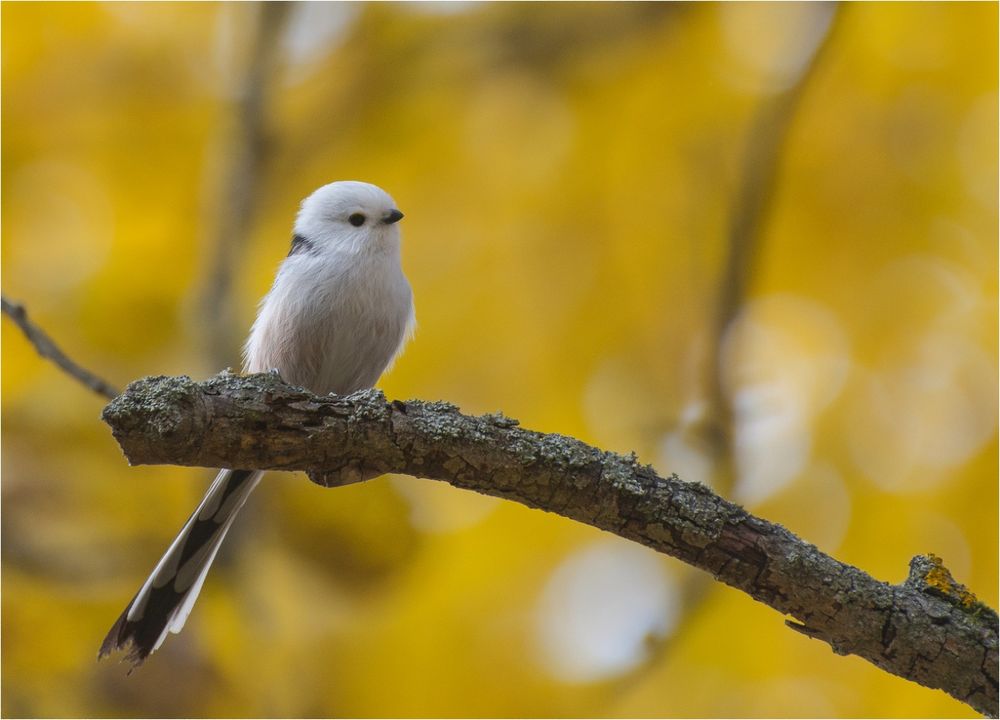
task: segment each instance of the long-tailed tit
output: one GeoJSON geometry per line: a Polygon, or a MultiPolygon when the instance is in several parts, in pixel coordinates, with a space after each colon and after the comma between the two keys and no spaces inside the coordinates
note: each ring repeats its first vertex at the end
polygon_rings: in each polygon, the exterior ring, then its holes
{"type": "MultiPolygon", "coordinates": [[[[401,269],[398,221],[404,216],[387,193],[372,184],[348,181],[324,185],[303,201],[295,222],[291,250],[279,268],[272,288],[262,301],[243,353],[246,372],[278,371],[285,381],[321,394],[346,394],[372,387],[402,349],[415,324],[411,288],[401,269]]],[[[195,511],[105,638],[98,657],[119,649],[129,649],[127,659],[138,665],[162,644],[168,633],[182,630],[214,558],[237,513],[264,473],[260,471],[224,469],[219,473],[195,511]]]]}

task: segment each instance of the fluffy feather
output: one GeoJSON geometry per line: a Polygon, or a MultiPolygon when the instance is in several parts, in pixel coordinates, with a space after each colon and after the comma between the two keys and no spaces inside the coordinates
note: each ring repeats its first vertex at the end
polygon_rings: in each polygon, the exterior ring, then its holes
{"type": "MultiPolygon", "coordinates": [[[[411,289],[401,269],[398,221],[402,216],[391,197],[375,185],[346,181],[324,185],[303,201],[294,226],[292,249],[279,268],[272,288],[263,299],[244,350],[244,369],[250,373],[277,370],[285,381],[321,394],[345,394],[372,387],[401,351],[416,326],[411,289]]],[[[137,666],[161,645],[168,633],[181,631],[228,529],[263,473],[254,471],[222,469],[193,514],[103,641],[99,657],[118,649],[129,649],[127,658],[137,666]]]]}

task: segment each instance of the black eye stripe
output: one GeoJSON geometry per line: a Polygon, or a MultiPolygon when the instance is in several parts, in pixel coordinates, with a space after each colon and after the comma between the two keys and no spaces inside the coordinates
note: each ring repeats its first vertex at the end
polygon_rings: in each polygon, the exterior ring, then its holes
{"type": "Polygon", "coordinates": [[[351,224],[356,227],[359,227],[365,223],[366,219],[365,215],[358,213],[354,213],[350,215],[348,219],[351,224]]]}
{"type": "Polygon", "coordinates": [[[289,256],[299,253],[306,254],[310,254],[315,253],[316,249],[312,241],[301,235],[296,233],[293,237],[289,253],[289,256]]]}

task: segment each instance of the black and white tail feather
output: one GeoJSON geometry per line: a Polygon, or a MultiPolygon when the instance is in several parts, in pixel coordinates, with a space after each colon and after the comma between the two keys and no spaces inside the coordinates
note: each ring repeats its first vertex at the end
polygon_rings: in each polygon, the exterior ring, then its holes
{"type": "Polygon", "coordinates": [[[161,645],[169,632],[178,633],[182,630],[201,589],[210,567],[239,510],[264,473],[259,471],[237,470],[221,470],[203,499],[138,592],[112,627],[101,646],[99,657],[103,657],[116,650],[127,650],[126,659],[138,666],[161,645]]]}
{"type": "MultiPolygon", "coordinates": [[[[295,222],[292,246],[260,308],[246,345],[244,367],[249,373],[277,370],[285,381],[320,394],[346,394],[373,387],[404,346],[414,327],[412,293],[401,267],[398,222],[403,216],[390,196],[376,186],[358,182],[334,182],[320,188],[303,201],[295,222]]],[[[168,634],[182,630],[224,537],[262,473],[249,470],[222,470],[189,520],[105,638],[98,657],[120,649],[128,651],[127,659],[138,665],[161,646],[168,634]]]]}

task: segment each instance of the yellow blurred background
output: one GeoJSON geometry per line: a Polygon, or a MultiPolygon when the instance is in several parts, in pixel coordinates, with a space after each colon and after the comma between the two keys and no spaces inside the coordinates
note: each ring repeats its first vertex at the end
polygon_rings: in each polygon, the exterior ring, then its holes
{"type": "MultiPolygon", "coordinates": [[[[756,4],[393,4],[2,4],[2,286],[79,362],[118,385],[151,373],[205,377],[238,362],[238,344],[287,249],[298,200],[332,179],[364,179],[387,188],[403,211],[404,265],[414,288],[419,327],[414,341],[381,386],[391,398],[448,399],[470,413],[502,410],[531,429],[564,433],[703,482],[881,580],[901,582],[913,554],[933,552],[984,601],[997,607],[997,5],[992,3],[756,4]],[[734,220],[750,171],[771,158],[777,173],[758,186],[764,208],[736,318],[720,337],[714,327],[734,220]],[[711,412],[715,367],[728,408],[734,479],[722,482],[696,430],[711,412]],[[774,153],[753,161],[762,116],[794,94],[774,153]]],[[[2,324],[2,715],[23,717],[380,716],[962,716],[972,709],[786,629],[779,614],[665,556],[556,516],[403,476],[325,491],[299,475],[272,474],[255,493],[227,541],[186,628],[128,678],[121,663],[95,660],[100,641],[201,496],[211,470],[127,466],[99,415],[103,401],[41,359],[6,318],[2,324]]]]}

